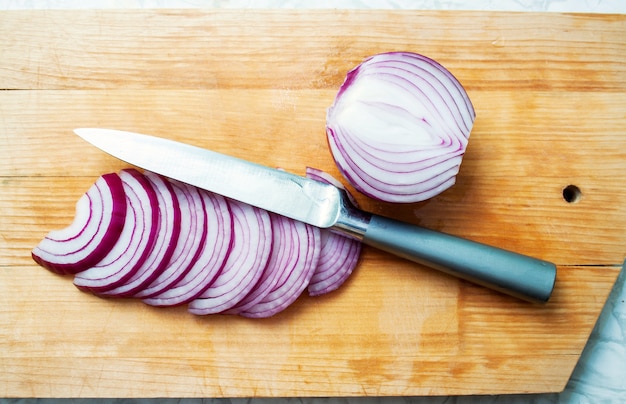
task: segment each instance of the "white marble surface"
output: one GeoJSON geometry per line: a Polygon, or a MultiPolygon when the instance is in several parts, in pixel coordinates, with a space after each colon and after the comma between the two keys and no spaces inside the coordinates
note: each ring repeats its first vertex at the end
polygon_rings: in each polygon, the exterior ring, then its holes
{"type": "MultiPolygon", "coordinates": [[[[626,402],[626,273],[623,269],[565,390],[559,394],[450,397],[337,398],[302,399],[296,398],[274,399],[169,399],[156,400],[162,404],[178,403],[193,404],[207,403],[260,404],[270,403],[353,404],[438,403],[549,403],[571,402],[575,403],[626,402]]],[[[478,10],[614,13],[626,14],[626,1],[622,0],[255,0],[67,0],[0,0],[0,10],[27,9],[160,8],[347,8],[408,9],[478,10]]],[[[0,403],[53,403],[60,400],[46,399],[22,399],[0,398],[0,403]]],[[[155,402],[155,400],[109,399],[98,402],[141,403],[155,402]]],[[[93,402],[85,399],[73,399],[74,403],[93,402]]]]}
{"type": "Polygon", "coordinates": [[[360,8],[395,9],[422,9],[526,11],[571,12],[616,13],[626,13],[626,2],[622,0],[0,0],[0,10],[15,9],[55,9],[132,8],[347,8],[356,9],[360,8]]]}

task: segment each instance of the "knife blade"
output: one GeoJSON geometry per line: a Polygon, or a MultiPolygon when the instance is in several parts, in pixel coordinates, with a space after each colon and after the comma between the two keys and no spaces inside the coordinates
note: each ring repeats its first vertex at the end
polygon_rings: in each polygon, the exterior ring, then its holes
{"type": "Polygon", "coordinates": [[[245,203],[322,228],[326,228],[359,240],[366,244],[412,261],[529,302],[544,303],[550,299],[556,280],[556,265],[550,262],[384,217],[360,210],[351,204],[345,192],[337,187],[293,174],[201,148],[163,138],[111,129],[80,128],[73,130],[77,135],[98,148],[128,163],[245,203]]]}

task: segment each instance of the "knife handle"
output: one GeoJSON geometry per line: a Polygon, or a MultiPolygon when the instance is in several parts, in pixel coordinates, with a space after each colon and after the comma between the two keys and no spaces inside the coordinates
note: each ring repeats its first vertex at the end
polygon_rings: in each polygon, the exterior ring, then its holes
{"type": "Polygon", "coordinates": [[[457,277],[533,303],[546,303],[551,296],[556,280],[556,266],[552,263],[495,247],[443,233],[362,211],[351,204],[346,193],[342,190],[341,199],[341,214],[332,230],[359,240],[368,245],[457,277]]]}
{"type": "Polygon", "coordinates": [[[417,263],[433,268],[454,276],[533,303],[544,303],[548,301],[553,291],[556,279],[556,267],[553,263],[484,244],[362,211],[353,205],[345,190],[340,191],[340,214],[331,230],[349,237],[359,240],[363,243],[417,263]]]}
{"type": "Polygon", "coordinates": [[[372,214],[361,241],[366,244],[412,261],[489,288],[530,302],[541,303],[547,302],[554,287],[556,276],[556,266],[552,263],[513,252],[402,222],[372,214]]]}

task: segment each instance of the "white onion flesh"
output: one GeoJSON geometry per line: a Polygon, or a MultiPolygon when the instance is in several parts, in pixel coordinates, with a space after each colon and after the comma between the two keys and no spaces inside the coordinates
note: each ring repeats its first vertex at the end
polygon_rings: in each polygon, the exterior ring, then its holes
{"type": "Polygon", "coordinates": [[[391,52],[372,56],[349,72],[332,105],[328,110],[326,128],[329,146],[335,162],[346,179],[358,190],[369,196],[383,201],[400,203],[419,202],[438,195],[453,185],[465,152],[475,117],[475,113],[469,97],[457,79],[440,64],[424,56],[407,52],[391,52]]]}
{"type": "MultiPolygon", "coordinates": [[[[337,289],[351,273],[358,259],[360,243],[318,228],[261,210],[150,172],[142,173],[134,169],[126,169],[117,174],[102,175],[78,202],[75,220],[68,228],[50,233],[33,251],[34,260],[56,273],[74,275],[74,283],[79,289],[104,297],[138,298],[147,304],[155,306],[171,306],[187,304],[191,313],[201,315],[220,313],[259,318],[272,316],[286,309],[307,289],[310,295],[319,295],[337,289]],[[95,262],[86,261],[85,256],[94,256],[95,251],[102,257],[95,262]]],[[[319,170],[307,168],[307,175],[311,178],[340,186],[339,182],[319,170]]]]}

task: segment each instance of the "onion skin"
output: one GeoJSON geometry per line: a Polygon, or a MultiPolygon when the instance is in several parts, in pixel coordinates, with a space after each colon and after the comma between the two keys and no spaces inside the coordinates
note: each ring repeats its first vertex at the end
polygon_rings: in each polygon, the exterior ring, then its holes
{"type": "Polygon", "coordinates": [[[372,56],[350,71],[339,90],[332,106],[328,109],[326,130],[328,143],[333,157],[343,176],[359,191],[373,198],[387,202],[404,203],[418,202],[434,197],[453,185],[465,152],[475,117],[474,109],[468,96],[463,87],[451,73],[438,63],[424,56],[408,52],[391,52],[372,56]]]}

